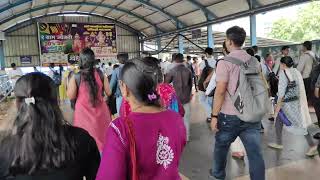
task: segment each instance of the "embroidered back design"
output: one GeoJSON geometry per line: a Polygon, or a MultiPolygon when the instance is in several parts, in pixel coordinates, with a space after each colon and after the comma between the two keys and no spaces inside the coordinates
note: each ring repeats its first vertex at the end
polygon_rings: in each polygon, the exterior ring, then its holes
{"type": "Polygon", "coordinates": [[[157,164],[162,165],[166,170],[168,167],[172,162],[174,158],[174,154],[172,149],[169,145],[169,138],[167,137],[162,136],[162,134],[159,134],[159,137],[157,143],[157,147],[156,160],[157,164]]]}

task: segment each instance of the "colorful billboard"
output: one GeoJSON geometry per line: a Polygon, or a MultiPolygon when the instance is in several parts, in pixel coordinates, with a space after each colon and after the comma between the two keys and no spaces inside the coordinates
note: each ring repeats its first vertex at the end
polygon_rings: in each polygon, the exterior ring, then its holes
{"type": "Polygon", "coordinates": [[[55,56],[51,54],[51,53],[62,54],[79,54],[83,48],[88,47],[92,49],[95,53],[97,59],[99,58],[104,59],[110,57],[115,57],[117,53],[116,42],[116,26],[113,24],[95,24],[73,23],[38,23],[39,31],[39,41],[42,55],[50,53],[50,56],[43,56],[46,57],[50,57],[55,56]]]}

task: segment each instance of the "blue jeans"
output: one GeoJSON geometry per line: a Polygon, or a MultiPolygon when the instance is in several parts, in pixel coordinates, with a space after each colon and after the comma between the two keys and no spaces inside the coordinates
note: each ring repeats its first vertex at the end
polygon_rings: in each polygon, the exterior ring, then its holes
{"type": "Polygon", "coordinates": [[[212,172],[213,176],[217,179],[225,179],[226,175],[226,171],[225,170],[227,161],[227,157],[231,143],[239,136],[246,150],[248,156],[249,164],[249,168],[250,176],[251,180],[265,180],[265,167],[264,160],[262,155],[261,146],[261,139],[260,134],[261,122],[253,123],[249,123],[242,121],[236,116],[231,115],[227,115],[220,113],[218,119],[218,126],[217,124],[219,130],[216,134],[215,138],[216,138],[214,150],[214,158],[212,172]]]}
{"type": "Polygon", "coordinates": [[[118,96],[117,98],[116,96],[116,106],[118,115],[120,116],[120,110],[122,102],[122,96],[118,96]]]}

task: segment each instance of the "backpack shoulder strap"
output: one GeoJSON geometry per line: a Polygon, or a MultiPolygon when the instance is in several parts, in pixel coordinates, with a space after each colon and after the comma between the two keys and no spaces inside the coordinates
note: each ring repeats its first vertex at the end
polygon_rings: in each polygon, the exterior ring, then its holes
{"type": "Polygon", "coordinates": [[[205,58],[204,62],[205,60],[205,67],[209,67],[208,59],[207,61],[205,58]]]}
{"type": "Polygon", "coordinates": [[[245,63],[241,60],[240,59],[229,56],[226,56],[223,60],[231,63],[236,65],[240,66],[245,63]]]}

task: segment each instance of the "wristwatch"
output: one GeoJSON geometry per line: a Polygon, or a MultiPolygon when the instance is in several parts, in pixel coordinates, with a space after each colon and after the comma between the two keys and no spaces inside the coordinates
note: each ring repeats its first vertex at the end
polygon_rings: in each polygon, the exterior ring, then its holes
{"type": "Polygon", "coordinates": [[[211,118],[218,118],[218,115],[211,114],[211,118]]]}

